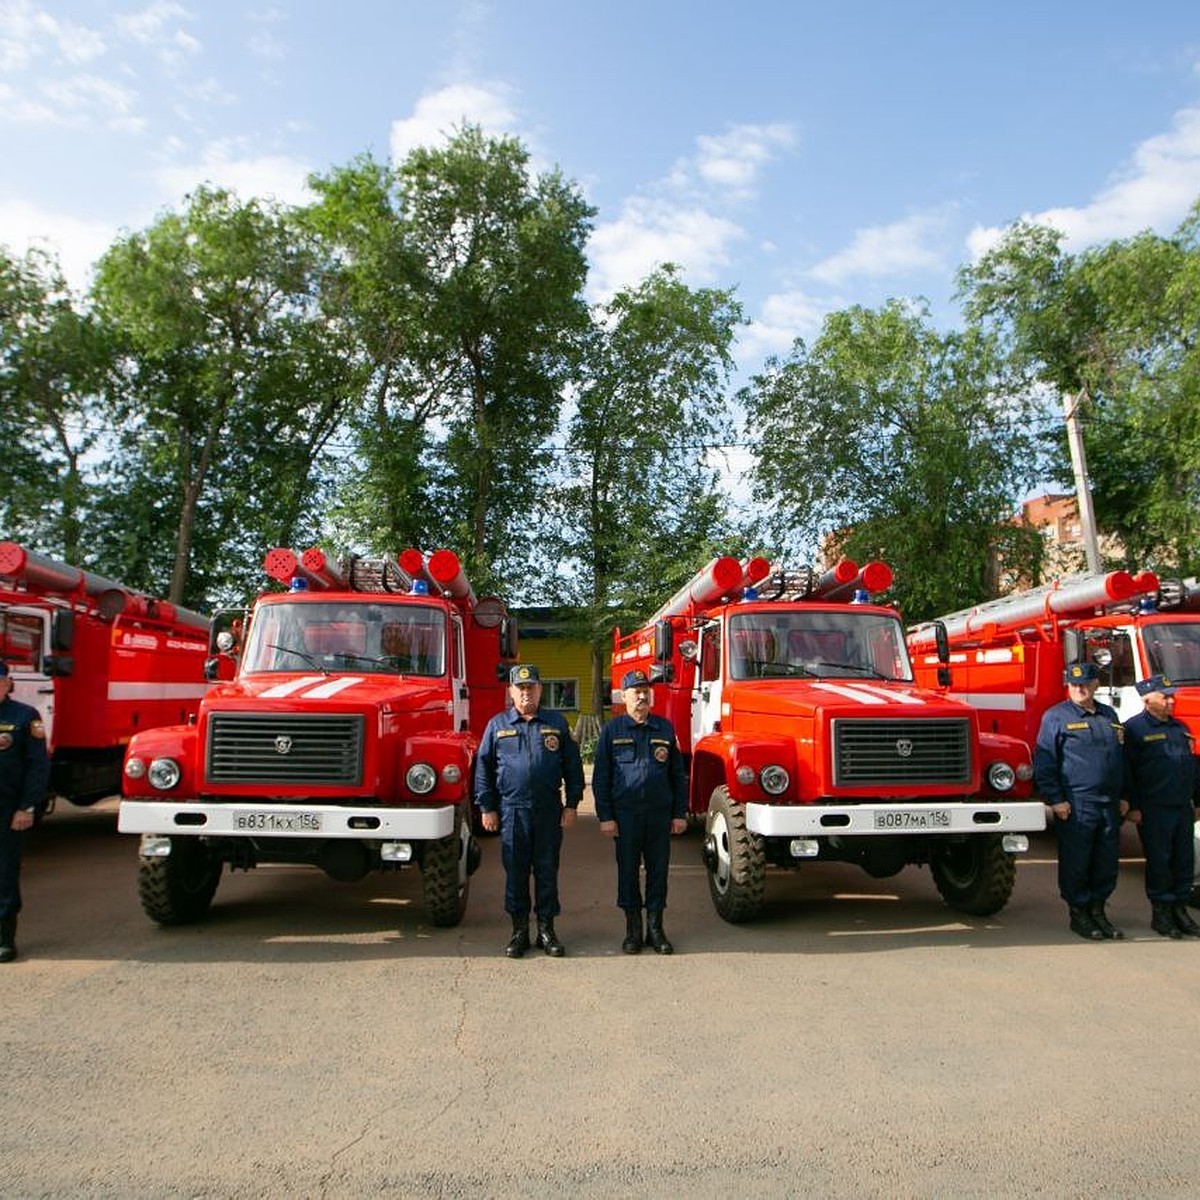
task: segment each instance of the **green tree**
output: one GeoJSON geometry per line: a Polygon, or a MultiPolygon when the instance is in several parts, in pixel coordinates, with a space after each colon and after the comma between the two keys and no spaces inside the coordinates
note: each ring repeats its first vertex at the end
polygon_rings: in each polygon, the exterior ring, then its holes
{"type": "MultiPolygon", "coordinates": [[[[1126,551],[1123,565],[1193,574],[1200,566],[1200,354],[1195,331],[1200,325],[1200,204],[1171,238],[1147,233],[1068,255],[1058,231],[1030,225],[1015,226],[998,246],[959,276],[969,320],[1003,340],[1010,358],[1032,386],[1043,385],[1053,396],[1085,394],[1083,431],[1098,527],[1117,538],[1126,551]]],[[[1063,479],[1072,475],[1062,425],[1053,424],[1056,473],[1063,479]]]]}
{"type": "Polygon", "coordinates": [[[920,621],[995,595],[995,562],[1002,553],[1007,570],[1027,569],[1039,546],[1035,535],[1010,524],[1020,496],[1039,476],[1038,446],[1030,428],[1030,405],[1009,395],[992,341],[976,332],[941,334],[930,327],[927,312],[894,301],[875,311],[856,307],[830,315],[811,350],[798,340],[786,361],[771,360],[745,390],[742,397],[760,453],[753,475],[760,495],[772,498],[764,524],[780,545],[792,552],[812,552],[831,545],[858,562],[882,557],[895,571],[894,597],[909,621],[920,621]]]}
{"type": "Polygon", "coordinates": [[[97,416],[97,398],[104,385],[111,349],[106,331],[70,292],[56,262],[35,250],[16,260],[0,250],[0,435],[6,447],[5,487],[0,498],[0,526],[8,536],[75,564],[93,563],[93,551],[82,535],[94,500],[84,461],[97,446],[102,426],[97,416]]]}
{"type": "Polygon", "coordinates": [[[377,539],[401,533],[458,547],[477,589],[504,585],[524,575],[529,555],[529,531],[575,341],[588,320],[581,293],[586,276],[584,249],[593,212],[575,187],[554,170],[533,177],[527,152],[515,138],[489,139],[469,124],[456,132],[443,148],[416,150],[393,171],[365,159],[312,182],[322,200],[308,217],[329,241],[337,268],[328,282],[326,297],[354,329],[374,387],[356,423],[360,468],[354,483],[369,496],[389,492],[393,500],[374,519],[360,501],[347,511],[363,521],[362,534],[383,551],[377,539]]]}
{"type": "Polygon", "coordinates": [[[280,542],[290,545],[301,531],[321,472],[323,451],[362,382],[345,354],[340,328],[324,320],[316,304],[321,257],[283,210],[258,202],[241,203],[226,191],[200,189],[180,213],[166,213],[147,230],[119,240],[100,261],[93,293],[98,309],[122,338],[119,384],[110,398],[120,442],[110,467],[106,536],[151,584],[162,584],[162,566],[149,560],[161,543],[174,545],[167,594],[173,602],[197,603],[209,596],[238,596],[255,583],[263,548],[280,542]]]}
{"type": "Polygon", "coordinates": [[[743,312],[730,292],[713,289],[690,290],[667,265],[597,310],[582,352],[560,481],[548,510],[552,519],[541,540],[557,585],[589,614],[582,632],[591,643],[594,689],[590,708],[598,717],[608,703],[601,691],[613,624],[633,625],[645,617],[716,551],[726,552],[735,534],[709,458],[709,448],[729,441],[729,421],[724,389],[731,367],[730,346],[743,312]]]}

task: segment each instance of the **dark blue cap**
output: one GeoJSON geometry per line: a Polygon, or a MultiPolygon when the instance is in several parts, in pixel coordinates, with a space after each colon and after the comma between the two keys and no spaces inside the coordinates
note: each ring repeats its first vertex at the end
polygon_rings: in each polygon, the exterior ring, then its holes
{"type": "Polygon", "coordinates": [[[1138,694],[1142,696],[1157,692],[1167,696],[1175,694],[1176,688],[1166,676],[1157,674],[1144,680],[1138,681],[1135,685],[1138,694]]]}
{"type": "Polygon", "coordinates": [[[623,689],[642,687],[650,687],[650,682],[645,672],[640,670],[633,670],[628,672],[623,676],[621,685],[623,689]]]}
{"type": "Polygon", "coordinates": [[[1064,684],[1081,684],[1098,681],[1100,677],[1099,670],[1096,664],[1091,662],[1082,662],[1072,664],[1065,669],[1064,676],[1064,684]]]}
{"type": "Polygon", "coordinates": [[[509,683],[513,686],[532,685],[540,682],[538,666],[530,664],[517,664],[511,668],[509,676],[509,683]]]}

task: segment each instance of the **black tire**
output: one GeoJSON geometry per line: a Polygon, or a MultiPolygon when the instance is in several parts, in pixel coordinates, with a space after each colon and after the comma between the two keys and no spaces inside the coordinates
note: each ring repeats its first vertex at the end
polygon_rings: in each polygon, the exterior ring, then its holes
{"type": "Polygon", "coordinates": [[[199,838],[173,838],[171,853],[164,857],[139,858],[138,886],[139,898],[144,911],[150,919],[164,926],[181,925],[199,920],[208,912],[220,879],[222,865],[199,838]]]}
{"type": "Polygon", "coordinates": [[[706,822],[705,856],[710,894],[717,914],[730,923],[744,923],[757,916],[764,902],[766,882],[766,859],[762,838],[747,830],[744,806],[733,802],[726,787],[722,784],[712,792],[706,822]]]}
{"type": "Polygon", "coordinates": [[[940,894],[950,907],[971,916],[990,916],[1003,909],[1011,895],[1015,881],[1015,860],[1013,855],[1004,851],[1000,835],[973,835],[959,841],[948,841],[935,849],[930,861],[933,878],[940,894]]]}
{"type": "Polygon", "coordinates": [[[449,837],[428,843],[422,863],[424,898],[427,914],[433,925],[440,927],[454,927],[461,921],[467,906],[472,858],[472,831],[469,805],[465,802],[456,809],[455,830],[449,837]]]}

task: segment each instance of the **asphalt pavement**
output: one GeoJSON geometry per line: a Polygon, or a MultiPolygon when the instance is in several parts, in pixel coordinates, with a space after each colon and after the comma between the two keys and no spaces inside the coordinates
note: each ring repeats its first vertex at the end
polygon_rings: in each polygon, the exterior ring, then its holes
{"type": "Polygon", "coordinates": [[[666,926],[677,954],[624,956],[611,846],[588,813],[565,836],[559,928],[568,957],[506,960],[499,843],[487,839],[464,922],[448,931],[427,924],[415,870],[339,885],[311,868],[273,867],[224,876],[209,918],[194,926],[163,930],[144,918],[136,897],[136,839],[115,832],[115,800],[89,810],[62,807],[38,829],[25,864],[20,960],[0,969],[4,1014],[0,1100],[0,1193],[6,1197],[521,1196],[1190,1196],[1200,1188],[1195,1091],[1200,942],[1169,942],[1151,933],[1136,840],[1128,830],[1120,885],[1109,914],[1128,931],[1126,941],[1091,945],[1071,935],[1054,884],[1053,841],[1041,836],[1020,863],[1014,899],[996,918],[968,919],[945,907],[925,869],[878,881],[849,866],[815,864],[769,877],[767,911],[753,925],[726,925],[711,908],[696,830],[675,843],[666,926]]]}

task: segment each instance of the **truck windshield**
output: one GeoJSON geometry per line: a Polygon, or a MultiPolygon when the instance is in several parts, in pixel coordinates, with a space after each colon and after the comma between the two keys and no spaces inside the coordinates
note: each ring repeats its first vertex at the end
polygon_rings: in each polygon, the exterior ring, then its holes
{"type": "Polygon", "coordinates": [[[911,681],[912,675],[900,621],[895,617],[851,607],[839,612],[792,609],[785,611],[760,610],[732,616],[729,623],[728,654],[731,680],[790,677],[836,678],[855,677],[911,681]]]}
{"type": "Polygon", "coordinates": [[[1143,640],[1151,674],[1164,674],[1174,683],[1191,684],[1200,683],[1200,621],[1168,622],[1145,623],[1142,630],[1143,640]]]}
{"type": "Polygon", "coordinates": [[[441,677],[446,669],[446,619],[443,610],[430,606],[351,601],[261,604],[253,617],[241,669],[250,672],[301,672],[314,669],[324,672],[386,673],[441,677]]]}

